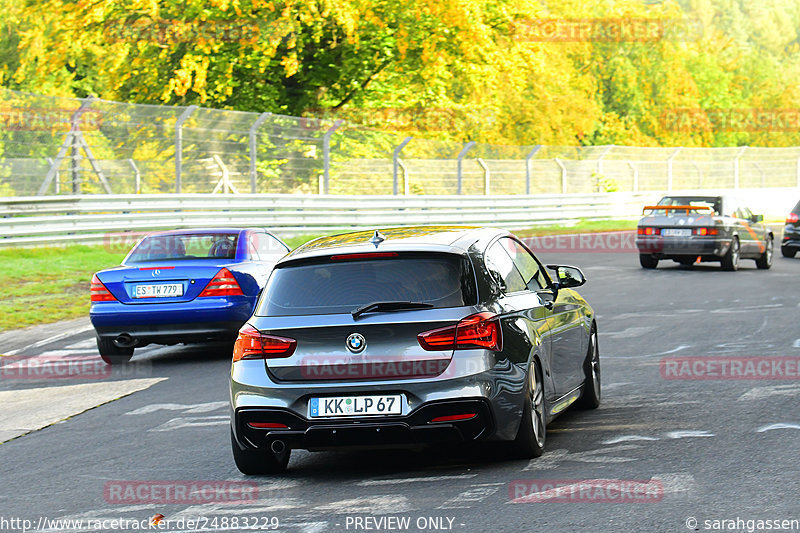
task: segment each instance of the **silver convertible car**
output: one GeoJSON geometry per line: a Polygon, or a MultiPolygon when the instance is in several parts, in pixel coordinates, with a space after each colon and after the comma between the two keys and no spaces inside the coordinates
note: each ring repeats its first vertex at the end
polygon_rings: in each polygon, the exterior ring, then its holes
{"type": "Polygon", "coordinates": [[[273,473],[285,470],[292,449],[322,450],[348,448],[402,447],[408,448],[480,441],[506,441],[518,457],[535,457],[543,454],[547,423],[574,403],[592,409],[600,404],[600,366],[594,310],[573,288],[586,282],[582,272],[576,267],[548,265],[555,273],[554,279],[525,245],[512,234],[499,229],[454,227],[407,227],[318,238],[300,247],[279,261],[249,321],[241,328],[233,352],[230,393],[232,450],[238,469],[245,474],[273,473]]]}

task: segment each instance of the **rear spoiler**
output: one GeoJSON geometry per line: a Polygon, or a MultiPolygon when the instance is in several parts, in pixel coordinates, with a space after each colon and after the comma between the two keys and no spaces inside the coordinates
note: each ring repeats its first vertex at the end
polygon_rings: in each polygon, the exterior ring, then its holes
{"type": "Polygon", "coordinates": [[[673,211],[685,211],[687,215],[692,211],[710,211],[713,215],[714,211],[713,207],[707,206],[679,205],[675,205],[667,206],[666,205],[660,206],[645,206],[643,209],[643,214],[648,211],[658,210],[673,211]]]}

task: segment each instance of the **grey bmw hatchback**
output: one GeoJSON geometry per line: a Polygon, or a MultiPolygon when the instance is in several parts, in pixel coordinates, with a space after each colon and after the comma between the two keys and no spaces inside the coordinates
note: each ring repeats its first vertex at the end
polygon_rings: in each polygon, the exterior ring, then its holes
{"type": "Polygon", "coordinates": [[[481,441],[507,441],[518,457],[538,457],[544,451],[547,424],[572,404],[595,409],[600,403],[600,366],[594,310],[573,288],[586,283],[582,272],[576,267],[547,265],[556,274],[552,278],[536,256],[514,235],[499,229],[439,226],[398,228],[345,234],[315,239],[284,256],[276,265],[250,320],[241,328],[233,352],[230,393],[232,451],[238,469],[245,474],[277,473],[286,469],[292,449],[321,450],[348,448],[404,447],[409,448],[481,441]]]}

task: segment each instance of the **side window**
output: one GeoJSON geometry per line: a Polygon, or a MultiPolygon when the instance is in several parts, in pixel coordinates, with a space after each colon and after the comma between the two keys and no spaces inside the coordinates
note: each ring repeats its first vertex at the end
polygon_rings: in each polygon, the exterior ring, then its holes
{"type": "Polygon", "coordinates": [[[537,291],[546,287],[546,282],[540,265],[531,253],[521,244],[517,241],[510,238],[502,238],[498,242],[502,243],[505,249],[511,257],[515,265],[522,276],[523,282],[530,291],[537,291]]]}
{"type": "Polygon", "coordinates": [[[255,233],[254,235],[256,239],[256,247],[261,260],[276,262],[290,251],[283,245],[283,243],[271,235],[263,232],[255,233]]]}
{"type": "Polygon", "coordinates": [[[505,286],[504,293],[513,293],[525,290],[526,286],[520,273],[515,266],[511,257],[506,251],[503,245],[498,241],[488,247],[485,258],[486,265],[489,270],[499,276],[505,286]]]}
{"type": "Polygon", "coordinates": [[[752,220],[753,215],[750,209],[746,207],[742,207],[740,208],[741,214],[741,218],[748,221],[752,220]]]}

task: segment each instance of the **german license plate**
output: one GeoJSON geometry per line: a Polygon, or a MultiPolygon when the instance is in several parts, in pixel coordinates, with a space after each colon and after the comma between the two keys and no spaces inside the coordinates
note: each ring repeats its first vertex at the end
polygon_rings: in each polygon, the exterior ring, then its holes
{"type": "Polygon", "coordinates": [[[371,395],[369,396],[352,396],[312,398],[309,403],[309,414],[310,418],[325,417],[352,417],[382,415],[402,415],[402,395],[371,395]]]}
{"type": "Polygon", "coordinates": [[[179,283],[167,283],[165,284],[136,285],[134,297],[137,298],[151,298],[174,297],[183,296],[183,284],[179,283]]]}
{"type": "Polygon", "coordinates": [[[662,230],[662,235],[666,236],[679,237],[691,236],[691,229],[679,229],[669,228],[662,230]]]}

